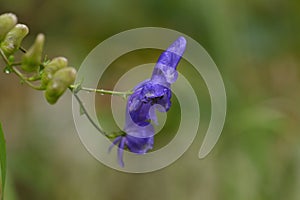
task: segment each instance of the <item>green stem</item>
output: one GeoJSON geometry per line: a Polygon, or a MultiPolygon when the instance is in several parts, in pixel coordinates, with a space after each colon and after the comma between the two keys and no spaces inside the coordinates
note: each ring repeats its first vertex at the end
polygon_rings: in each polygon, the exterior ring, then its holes
{"type": "MultiPolygon", "coordinates": [[[[132,94],[133,92],[131,90],[123,92],[117,91],[106,90],[102,89],[98,89],[83,87],[81,87],[80,90],[91,92],[94,92],[102,94],[116,95],[124,97],[126,97],[132,94]]],[[[73,89],[76,87],[73,85],[72,85],[69,87],[73,89]]]]}
{"type": "Polygon", "coordinates": [[[7,65],[10,65],[9,61],[4,53],[0,47],[0,52],[1,56],[7,65]]]}
{"type": "Polygon", "coordinates": [[[0,51],[1,56],[7,65],[8,66],[11,68],[12,72],[13,72],[24,82],[32,88],[38,90],[42,90],[42,88],[33,84],[25,77],[24,78],[23,74],[16,68],[12,66],[17,64],[19,63],[15,63],[11,64],[6,56],[2,50],[1,48],[0,51]]]}
{"type": "Polygon", "coordinates": [[[41,75],[38,73],[32,76],[28,77],[27,76],[27,80],[31,82],[32,82],[36,81],[41,80],[41,75]]]}
{"type": "Polygon", "coordinates": [[[17,68],[13,67],[11,68],[14,73],[23,81],[29,86],[34,89],[37,90],[42,90],[45,88],[41,88],[40,86],[37,86],[33,84],[25,77],[23,75],[17,68]]]}
{"type": "Polygon", "coordinates": [[[11,66],[19,66],[23,64],[20,62],[16,63],[11,63],[11,66]]]}
{"type": "Polygon", "coordinates": [[[75,98],[79,104],[81,109],[82,109],[83,112],[91,123],[99,132],[105,136],[109,136],[109,134],[108,134],[99,126],[98,126],[89,114],[84,106],[83,102],[81,100],[77,94],[78,93],[73,93],[73,94],[75,98]]]}
{"type": "Polygon", "coordinates": [[[28,52],[27,51],[26,49],[21,46],[20,45],[19,50],[22,51],[24,53],[28,52]]]}

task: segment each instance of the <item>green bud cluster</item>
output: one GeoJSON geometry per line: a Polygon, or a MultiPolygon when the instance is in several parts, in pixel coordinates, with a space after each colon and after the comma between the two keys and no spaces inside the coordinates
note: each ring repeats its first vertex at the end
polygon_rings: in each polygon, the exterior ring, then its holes
{"type": "Polygon", "coordinates": [[[14,73],[20,78],[21,82],[26,84],[36,90],[44,91],[45,98],[49,104],[55,104],[68,88],[71,90],[74,96],[79,103],[81,112],[86,115],[88,119],[97,130],[110,139],[126,135],[126,133],[122,131],[118,132],[114,132],[110,134],[103,131],[93,120],[85,108],[77,93],[81,90],[92,92],[98,92],[102,94],[119,95],[125,97],[133,93],[131,91],[123,92],[112,91],[100,89],[86,88],[81,86],[82,82],[74,84],[76,77],[76,72],[75,68],[68,66],[68,60],[63,57],[57,57],[50,60],[43,56],[43,52],[45,37],[43,34],[38,34],[34,42],[28,50],[27,50],[21,46],[23,40],[29,32],[29,30],[27,26],[23,24],[18,24],[16,15],[10,13],[6,13],[4,14],[0,14],[0,57],[2,57],[5,64],[4,71],[7,74],[14,73]],[[25,54],[20,58],[14,54],[19,50],[25,54]],[[16,62],[16,56],[18,60],[16,62]]]}
{"type": "Polygon", "coordinates": [[[68,63],[67,59],[63,57],[59,57],[55,58],[46,65],[43,71],[41,78],[41,85],[46,88],[45,95],[47,101],[51,104],[55,104],[59,98],[66,90],[71,84],[73,84],[76,78],[76,70],[72,67],[67,67],[68,63]]]}
{"type": "MultiPolygon", "coordinates": [[[[68,67],[68,62],[66,58],[62,57],[57,57],[48,62],[42,60],[42,55],[44,46],[45,36],[42,34],[38,34],[35,41],[27,51],[24,50],[24,54],[21,59],[21,68],[25,73],[34,74],[34,75],[26,81],[36,81],[40,80],[40,86],[32,86],[36,89],[45,90],[45,97],[47,101],[51,104],[56,103],[60,96],[64,95],[63,94],[70,85],[74,83],[76,76],[76,70],[72,67],[68,67]]],[[[14,14],[10,13],[7,13],[0,15],[0,48],[2,52],[7,58],[8,62],[14,62],[14,53],[20,49],[22,41],[29,32],[29,30],[27,26],[23,24],[17,24],[17,18],[14,14]]],[[[7,64],[11,67],[9,63],[7,64]]]]}

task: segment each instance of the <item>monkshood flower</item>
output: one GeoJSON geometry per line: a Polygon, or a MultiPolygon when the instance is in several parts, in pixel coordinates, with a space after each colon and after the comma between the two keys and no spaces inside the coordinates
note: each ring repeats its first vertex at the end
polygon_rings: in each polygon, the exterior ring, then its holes
{"type": "Polygon", "coordinates": [[[169,110],[171,105],[171,100],[172,93],[170,89],[171,84],[175,82],[178,76],[178,72],[176,70],[178,64],[185,50],[186,45],[186,41],[184,37],[179,37],[175,42],[170,45],[168,49],[161,54],[153,71],[151,79],[143,82],[134,88],[134,92],[129,98],[127,106],[128,106],[130,116],[135,123],[140,126],[145,126],[149,124],[151,120],[156,121],[155,110],[153,109],[149,112],[151,107],[156,104],[161,106],[156,106],[160,112],[165,112],[169,110]]]}
{"type": "Polygon", "coordinates": [[[138,154],[145,154],[149,150],[153,148],[154,140],[154,126],[149,122],[154,121],[157,125],[157,121],[155,113],[155,109],[157,109],[161,112],[167,112],[171,106],[171,100],[172,93],[170,88],[172,83],[176,81],[178,74],[176,68],[185,50],[186,45],[186,41],[184,37],[179,37],[176,41],[169,46],[168,49],[161,54],[154,68],[151,79],[146,80],[137,85],[133,90],[133,94],[128,99],[126,110],[126,120],[123,135],[117,137],[113,142],[109,149],[109,152],[114,145],[118,145],[118,160],[120,166],[124,167],[123,156],[124,149],[127,149],[131,152],[138,154]]]}

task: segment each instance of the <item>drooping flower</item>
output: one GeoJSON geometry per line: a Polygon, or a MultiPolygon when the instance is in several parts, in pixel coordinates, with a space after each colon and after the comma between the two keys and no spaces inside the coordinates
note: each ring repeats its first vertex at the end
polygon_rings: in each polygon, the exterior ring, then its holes
{"type": "Polygon", "coordinates": [[[125,148],[132,152],[138,154],[144,154],[148,151],[153,148],[154,140],[154,128],[151,122],[151,120],[157,123],[156,120],[155,109],[157,109],[161,112],[167,112],[171,106],[171,100],[172,93],[170,88],[172,83],[176,81],[178,74],[176,68],[185,50],[186,45],[186,41],[184,37],[179,37],[176,41],[169,46],[168,49],[161,54],[154,68],[151,79],[146,80],[137,85],[133,90],[133,94],[128,99],[126,110],[126,120],[124,130],[124,135],[116,137],[108,151],[115,145],[118,145],[118,157],[119,165],[123,167],[124,166],[123,157],[123,152],[125,148]]]}
{"type": "Polygon", "coordinates": [[[168,49],[161,54],[153,71],[151,79],[143,82],[134,88],[134,93],[129,97],[128,104],[129,113],[133,121],[140,126],[145,126],[150,123],[151,119],[155,121],[155,112],[149,112],[151,107],[156,104],[160,105],[159,111],[164,112],[169,111],[171,104],[170,98],[171,100],[172,93],[170,89],[171,84],[175,82],[178,76],[178,72],[176,70],[178,64],[185,50],[186,45],[186,41],[184,37],[179,37],[175,42],[170,45],[168,49]]]}

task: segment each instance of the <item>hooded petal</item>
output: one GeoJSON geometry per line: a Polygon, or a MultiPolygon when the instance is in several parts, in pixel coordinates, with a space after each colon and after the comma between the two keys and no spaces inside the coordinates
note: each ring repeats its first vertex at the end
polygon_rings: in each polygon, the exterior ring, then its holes
{"type": "Polygon", "coordinates": [[[154,135],[154,129],[153,125],[149,123],[149,124],[144,126],[140,126],[133,121],[130,115],[127,106],[125,120],[124,133],[125,131],[128,135],[139,138],[145,138],[150,137],[154,135]]]}
{"type": "Polygon", "coordinates": [[[176,68],[185,50],[186,46],[186,41],[184,37],[179,37],[176,41],[169,46],[168,49],[161,54],[154,69],[151,80],[152,80],[159,83],[163,85],[169,86],[171,84],[175,82],[178,76],[178,71],[177,73],[176,68]]]}
{"type": "Polygon", "coordinates": [[[152,122],[154,122],[155,125],[158,125],[158,122],[156,114],[156,109],[159,109],[158,105],[154,104],[156,105],[154,105],[151,107],[150,108],[149,112],[149,116],[152,122]]]}
{"type": "Polygon", "coordinates": [[[126,133],[126,145],[128,149],[132,152],[140,154],[145,154],[148,150],[153,148],[154,128],[152,124],[149,124],[145,126],[140,126],[133,122],[127,108],[125,117],[126,119],[124,130],[126,133]]]}
{"type": "Polygon", "coordinates": [[[128,103],[128,107],[131,119],[133,120],[133,122],[140,126],[146,126],[150,123],[149,110],[151,106],[150,102],[147,102],[143,101],[143,97],[140,95],[135,95],[133,94],[130,98],[128,103]]]}
{"type": "Polygon", "coordinates": [[[133,122],[140,126],[144,126],[148,125],[153,117],[150,116],[150,109],[153,105],[158,104],[165,108],[166,111],[168,111],[170,107],[171,103],[170,100],[171,96],[171,92],[169,88],[159,84],[156,84],[151,81],[149,81],[136,90],[135,91],[129,98],[127,106],[130,115],[133,122]]]}

